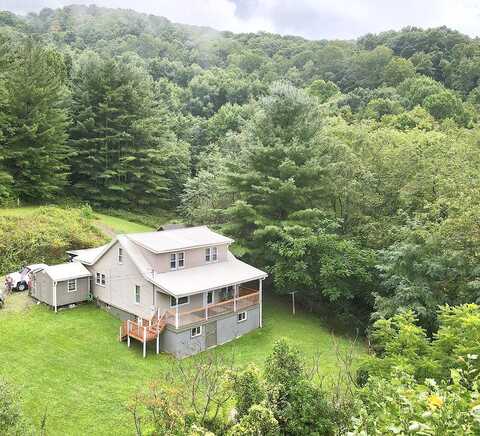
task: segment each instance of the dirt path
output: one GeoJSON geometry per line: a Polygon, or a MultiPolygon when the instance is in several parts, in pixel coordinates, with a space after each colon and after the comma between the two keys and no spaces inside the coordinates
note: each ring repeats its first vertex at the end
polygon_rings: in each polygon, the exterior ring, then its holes
{"type": "Polygon", "coordinates": [[[0,308],[0,317],[5,314],[12,313],[16,313],[21,312],[26,310],[31,306],[36,304],[34,300],[28,295],[28,292],[16,292],[12,293],[7,296],[5,304],[1,310],[0,308]]]}
{"type": "Polygon", "coordinates": [[[116,235],[115,231],[110,227],[99,220],[95,220],[95,225],[102,233],[111,238],[115,237],[116,235]]]}

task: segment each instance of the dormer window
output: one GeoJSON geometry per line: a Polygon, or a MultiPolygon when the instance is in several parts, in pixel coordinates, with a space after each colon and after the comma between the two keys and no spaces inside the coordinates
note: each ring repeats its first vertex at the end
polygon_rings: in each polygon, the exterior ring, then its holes
{"type": "Polygon", "coordinates": [[[185,253],[183,252],[180,252],[176,253],[171,253],[170,256],[170,269],[173,270],[180,269],[184,268],[185,264],[185,253]]]}
{"type": "Polygon", "coordinates": [[[205,249],[205,260],[207,263],[210,262],[216,262],[218,257],[218,252],[217,247],[209,247],[205,249]]]}

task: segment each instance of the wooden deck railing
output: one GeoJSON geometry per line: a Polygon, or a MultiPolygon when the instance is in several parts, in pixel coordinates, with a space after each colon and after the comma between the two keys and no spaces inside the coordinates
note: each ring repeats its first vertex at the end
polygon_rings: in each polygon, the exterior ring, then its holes
{"type": "Polygon", "coordinates": [[[173,309],[168,310],[161,315],[157,311],[150,320],[142,319],[138,319],[137,321],[129,320],[123,322],[120,328],[120,340],[128,336],[132,337],[143,342],[155,340],[167,324],[180,328],[192,324],[205,321],[225,314],[242,311],[252,306],[259,304],[260,300],[260,294],[257,290],[241,287],[239,293],[238,297],[203,307],[199,307],[188,311],[178,312],[178,323],[177,320],[177,312],[173,309]]]}
{"type": "Polygon", "coordinates": [[[240,296],[232,299],[209,305],[206,307],[199,307],[188,311],[178,312],[178,324],[177,321],[177,312],[173,309],[167,310],[164,315],[165,317],[165,323],[180,328],[192,324],[208,320],[209,319],[226,314],[244,310],[249,307],[259,304],[260,298],[259,291],[247,288],[240,288],[240,296]]]}

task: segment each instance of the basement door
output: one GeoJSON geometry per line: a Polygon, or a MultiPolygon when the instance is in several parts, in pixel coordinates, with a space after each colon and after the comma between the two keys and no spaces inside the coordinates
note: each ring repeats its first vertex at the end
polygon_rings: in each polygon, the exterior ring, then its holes
{"type": "Polygon", "coordinates": [[[206,348],[209,348],[217,345],[217,323],[218,322],[214,321],[205,325],[205,332],[206,348]]]}

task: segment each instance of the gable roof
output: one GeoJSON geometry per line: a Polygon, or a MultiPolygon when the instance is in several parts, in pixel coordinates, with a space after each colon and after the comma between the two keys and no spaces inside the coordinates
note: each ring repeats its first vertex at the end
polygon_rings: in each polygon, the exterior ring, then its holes
{"type": "Polygon", "coordinates": [[[69,251],[68,253],[74,255],[73,263],[92,265],[96,263],[111,247],[117,243],[123,248],[143,277],[166,293],[176,297],[189,295],[267,277],[266,273],[237,259],[229,251],[226,261],[212,263],[196,267],[160,273],[155,271],[145,255],[146,250],[156,253],[169,252],[207,246],[231,243],[233,240],[210,230],[206,226],[195,227],[134,234],[118,235],[108,244],[100,247],[90,249],[69,251]]]}
{"type": "Polygon", "coordinates": [[[57,265],[49,266],[43,270],[47,274],[48,274],[53,281],[63,281],[91,276],[91,274],[83,264],[76,262],[71,262],[69,263],[59,264],[57,265]]]}
{"type": "Polygon", "coordinates": [[[215,245],[229,244],[235,242],[230,238],[226,237],[218,233],[214,232],[205,226],[173,229],[154,232],[130,234],[125,236],[142,247],[156,254],[215,245]]]}

